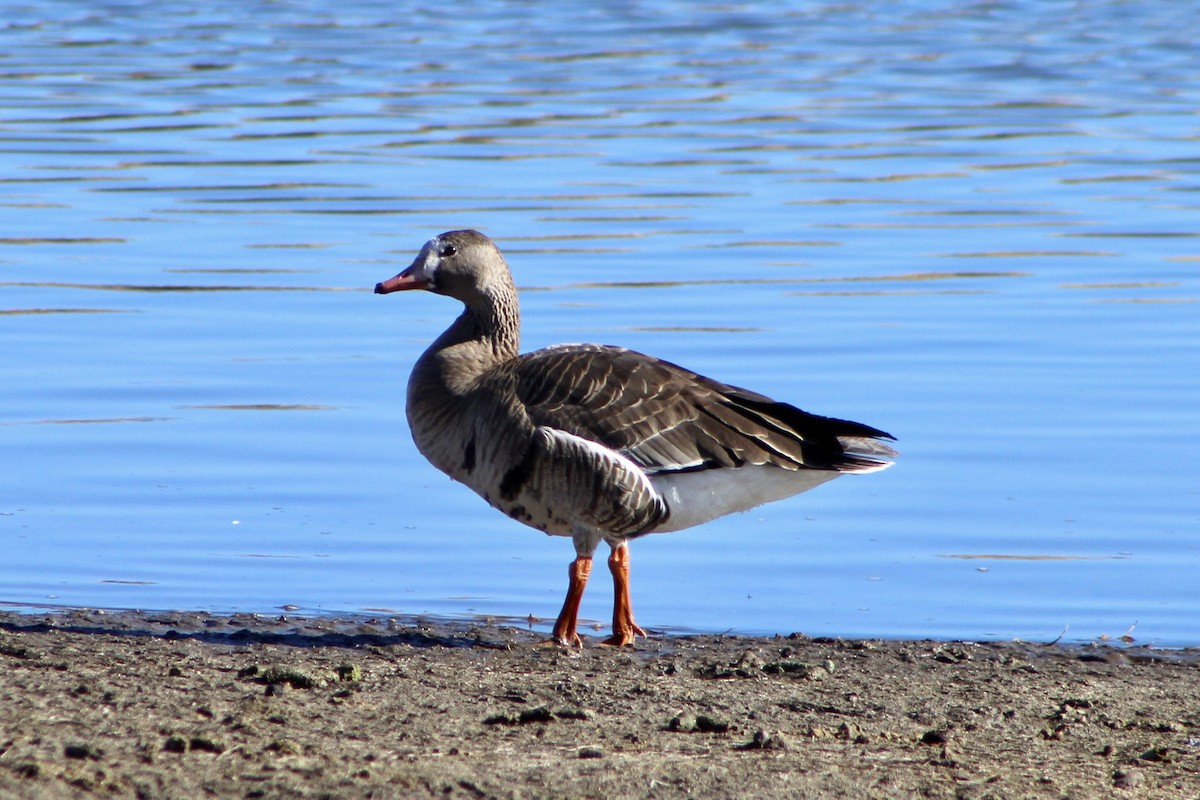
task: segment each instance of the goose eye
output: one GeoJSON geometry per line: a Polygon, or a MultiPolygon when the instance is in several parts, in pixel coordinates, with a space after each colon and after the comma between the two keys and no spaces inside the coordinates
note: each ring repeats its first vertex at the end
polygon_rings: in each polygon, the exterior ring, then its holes
{"type": "Polygon", "coordinates": [[[450,244],[443,244],[437,253],[442,258],[454,256],[457,251],[454,245],[450,244]]]}

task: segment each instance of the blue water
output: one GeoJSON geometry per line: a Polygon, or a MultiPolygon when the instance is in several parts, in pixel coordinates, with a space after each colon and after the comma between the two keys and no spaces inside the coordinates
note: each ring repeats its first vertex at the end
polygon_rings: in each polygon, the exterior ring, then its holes
{"type": "MultiPolygon", "coordinates": [[[[637,348],[820,413],[860,420],[895,433],[904,457],[887,473],[844,478],[805,495],[684,532],[639,540],[633,547],[634,606],[640,623],[654,630],[1087,641],[1124,635],[1163,646],[1200,644],[1200,472],[1187,450],[1200,432],[1200,198],[1198,12],[1173,4],[1018,2],[992,3],[607,4],[584,10],[482,0],[442,9],[351,0],[341,3],[86,4],[38,1],[9,9],[0,36],[0,449],[0,604],[317,613],[386,613],[552,620],[561,602],[571,545],[516,525],[434,471],[413,449],[403,417],[403,387],[413,360],[458,311],[434,295],[372,296],[369,288],[406,265],[426,238],[446,228],[479,227],[501,244],[523,289],[524,347],[592,340],[637,348]]],[[[588,620],[607,621],[612,594],[601,570],[582,607],[588,620]]]]}

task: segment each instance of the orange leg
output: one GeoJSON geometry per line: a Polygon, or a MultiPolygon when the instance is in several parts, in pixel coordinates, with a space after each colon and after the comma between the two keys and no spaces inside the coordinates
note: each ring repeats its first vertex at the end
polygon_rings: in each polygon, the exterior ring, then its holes
{"type": "Polygon", "coordinates": [[[552,641],[567,646],[582,647],[582,641],[577,632],[577,621],[580,604],[588,581],[592,565],[592,557],[579,556],[569,565],[569,587],[563,606],[552,631],[552,641]]]}
{"type": "Polygon", "coordinates": [[[629,590],[629,551],[627,546],[623,544],[613,549],[608,560],[608,564],[614,583],[613,635],[602,643],[611,646],[628,646],[633,644],[635,635],[646,636],[646,632],[634,621],[629,590]]]}

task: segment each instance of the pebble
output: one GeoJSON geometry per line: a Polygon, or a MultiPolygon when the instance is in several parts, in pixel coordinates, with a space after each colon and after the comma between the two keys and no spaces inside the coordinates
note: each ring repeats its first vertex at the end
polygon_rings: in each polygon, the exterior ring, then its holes
{"type": "Polygon", "coordinates": [[[488,716],[482,722],[486,725],[523,725],[533,723],[547,723],[555,720],[555,715],[546,706],[540,706],[530,709],[524,710],[517,714],[506,713],[502,712],[488,716]]]}
{"type": "Polygon", "coordinates": [[[340,665],[335,669],[339,680],[343,682],[357,682],[362,680],[362,668],[357,664],[348,663],[340,665]]]}
{"type": "Polygon", "coordinates": [[[696,732],[723,733],[729,730],[731,724],[723,719],[701,715],[695,715],[685,712],[680,712],[667,725],[668,730],[679,732],[696,732]]]}
{"type": "Polygon", "coordinates": [[[770,732],[764,729],[757,729],[754,734],[750,742],[741,749],[782,750],[788,750],[788,744],[781,734],[770,732]]]}
{"type": "Polygon", "coordinates": [[[64,748],[64,753],[66,757],[74,759],[86,759],[99,760],[103,754],[103,750],[93,745],[86,743],[69,743],[64,748]]]}
{"type": "Polygon", "coordinates": [[[277,739],[269,744],[266,749],[281,755],[300,755],[303,751],[302,746],[297,742],[290,739],[277,739]]]}
{"type": "Polygon", "coordinates": [[[695,715],[689,714],[685,712],[681,712],[671,719],[667,726],[667,730],[682,732],[692,732],[698,730],[696,719],[695,715]]]}
{"type": "Polygon", "coordinates": [[[946,744],[948,737],[948,732],[943,730],[928,730],[921,738],[921,743],[929,745],[946,744]]]}
{"type": "Polygon", "coordinates": [[[521,711],[518,718],[518,724],[526,724],[538,722],[544,723],[553,721],[554,717],[550,709],[544,706],[539,706],[534,708],[521,711]]]}
{"type": "Polygon", "coordinates": [[[1114,772],[1113,781],[1114,788],[1125,789],[1133,789],[1138,787],[1144,782],[1145,778],[1144,774],[1137,770],[1121,771],[1114,772]]]}
{"type": "Polygon", "coordinates": [[[190,751],[200,751],[216,753],[222,753],[226,749],[223,743],[215,739],[205,736],[194,736],[189,741],[188,745],[190,751]]]}

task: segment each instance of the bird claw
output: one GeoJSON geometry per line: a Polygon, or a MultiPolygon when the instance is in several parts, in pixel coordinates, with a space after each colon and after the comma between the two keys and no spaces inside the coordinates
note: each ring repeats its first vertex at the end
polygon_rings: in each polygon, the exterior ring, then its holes
{"type": "Polygon", "coordinates": [[[599,643],[604,646],[618,647],[634,646],[636,636],[644,638],[648,637],[646,631],[636,624],[630,621],[628,627],[614,628],[613,635],[599,643]]]}
{"type": "Polygon", "coordinates": [[[539,646],[547,648],[559,648],[582,649],[583,643],[581,637],[576,633],[572,633],[570,636],[564,636],[554,635],[550,638],[539,643],[539,646]]]}

